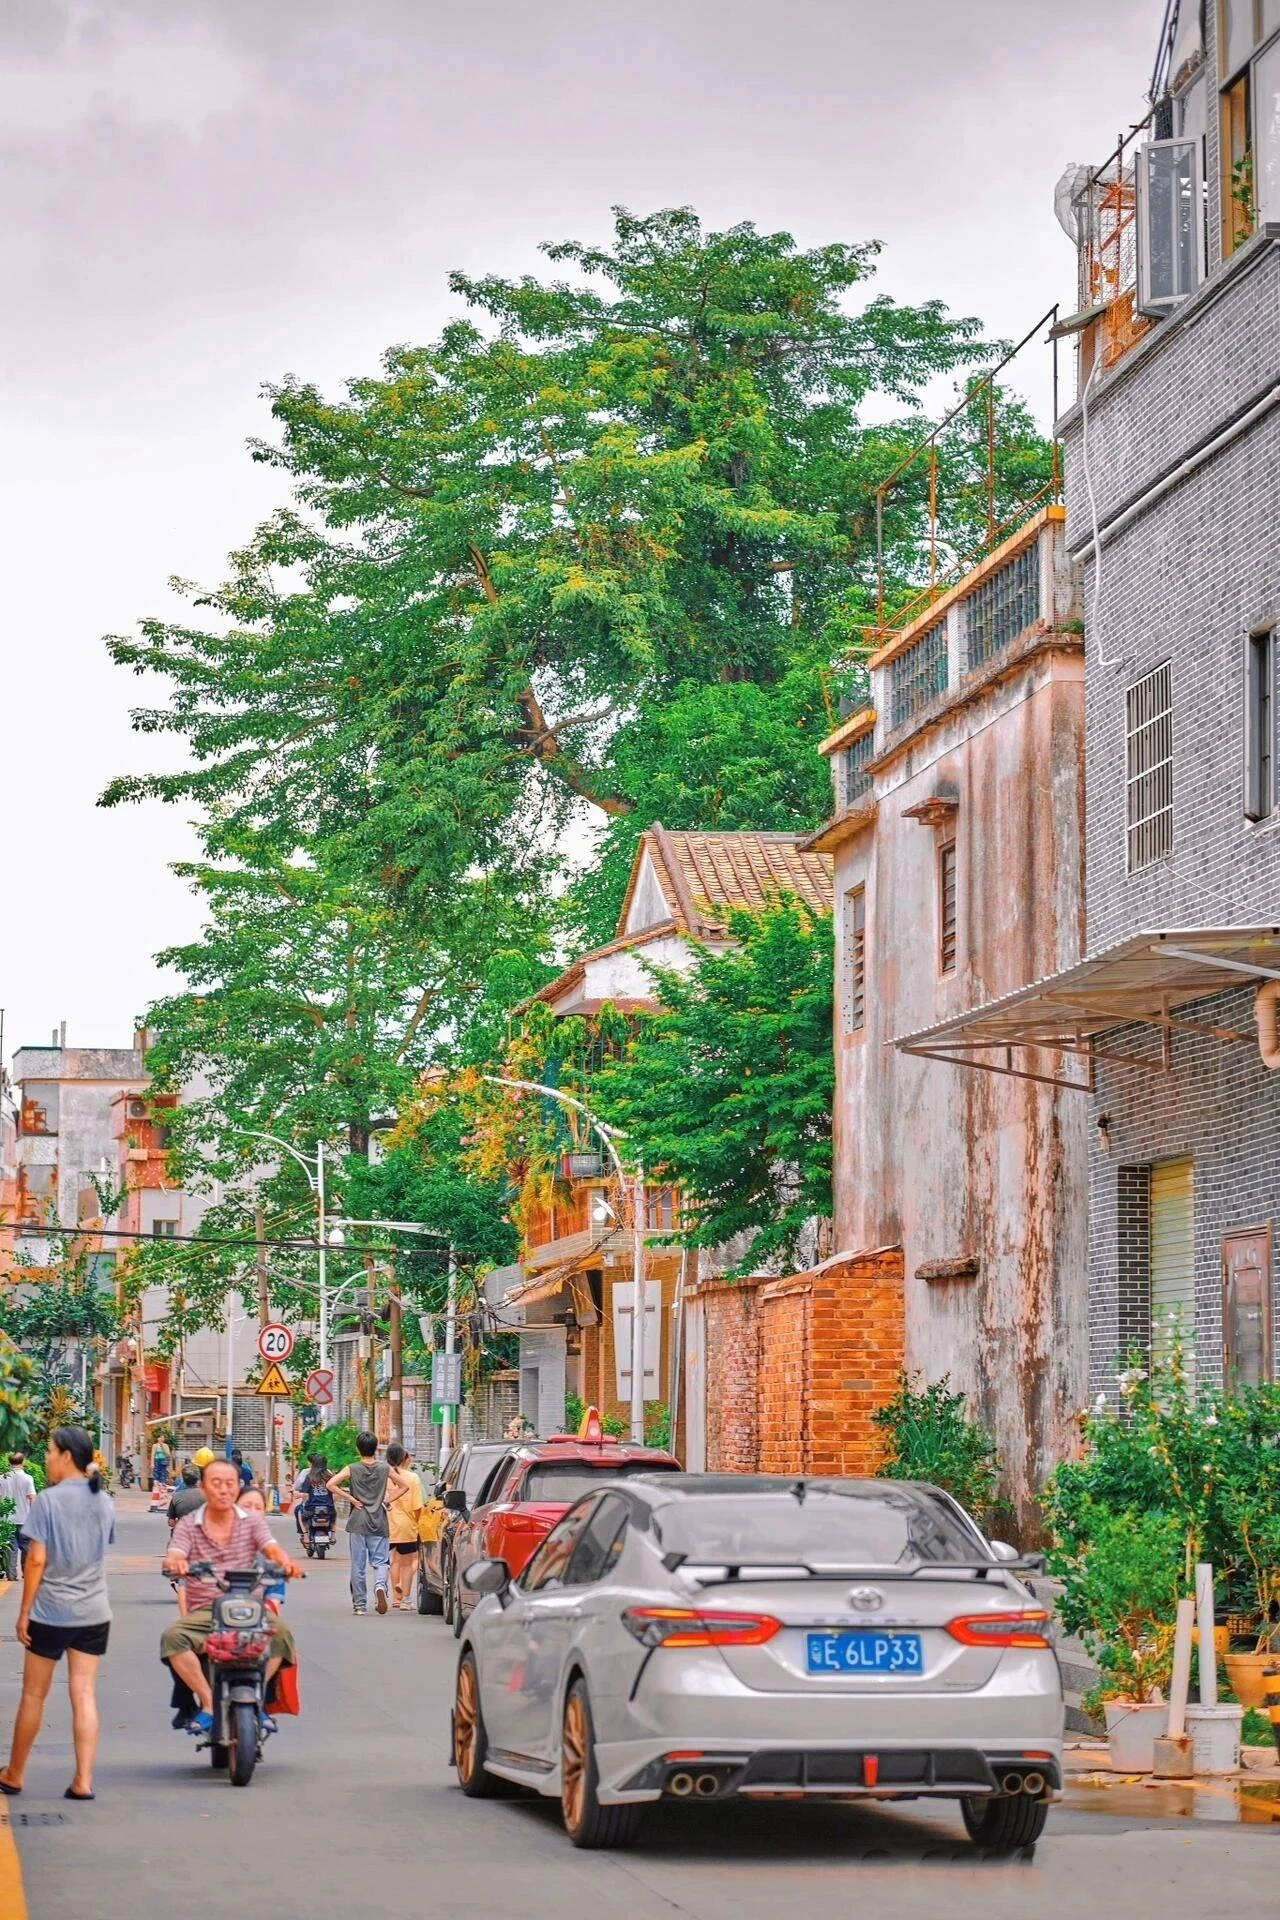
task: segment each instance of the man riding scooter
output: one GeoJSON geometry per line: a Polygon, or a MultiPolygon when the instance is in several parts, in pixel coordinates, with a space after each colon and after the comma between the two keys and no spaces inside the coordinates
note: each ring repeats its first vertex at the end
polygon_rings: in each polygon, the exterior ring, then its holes
{"type": "MultiPolygon", "coordinates": [[[[272,1537],[263,1515],[238,1507],[239,1473],[233,1462],[217,1458],[202,1471],[203,1506],[177,1520],[162,1568],[171,1578],[185,1579],[192,1564],[210,1564],[217,1575],[253,1566],[259,1554],[282,1568],[286,1579],[298,1577],[301,1571],[272,1537]]],[[[189,1733],[207,1737],[212,1727],[212,1692],[201,1656],[212,1625],[212,1607],[219,1590],[211,1577],[187,1581],[187,1612],[163,1631],[159,1656],[196,1699],[198,1711],[187,1723],[189,1733]]],[[[274,1617],[266,1679],[268,1688],[281,1666],[297,1664],[292,1630],[278,1617],[274,1617]]]]}

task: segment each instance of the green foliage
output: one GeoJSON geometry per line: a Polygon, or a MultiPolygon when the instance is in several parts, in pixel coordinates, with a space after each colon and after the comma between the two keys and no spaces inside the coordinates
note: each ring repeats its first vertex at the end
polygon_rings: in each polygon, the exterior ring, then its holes
{"type": "Polygon", "coordinates": [[[1214,1566],[1220,1597],[1230,1609],[1252,1615],[1265,1639],[1280,1585],[1280,1384],[1238,1388],[1228,1396],[1216,1387],[1194,1387],[1184,1363],[1180,1339],[1174,1337],[1168,1362],[1149,1369],[1136,1357],[1119,1376],[1120,1404],[1112,1407],[1101,1395],[1085,1425],[1084,1458],[1060,1464],[1046,1487],[1043,1506],[1055,1543],[1049,1567],[1065,1581],[1064,1624],[1091,1637],[1106,1675],[1130,1679],[1145,1669],[1131,1663],[1149,1658],[1158,1671],[1168,1651],[1156,1633],[1157,1623],[1172,1629],[1172,1600],[1191,1589],[1194,1564],[1206,1560],[1214,1566]],[[1123,1554],[1127,1538],[1134,1542],[1123,1570],[1104,1574],[1101,1564],[1123,1554]],[[1128,1605],[1120,1607],[1115,1582],[1130,1581],[1128,1605]]]}
{"type": "Polygon", "coordinates": [[[22,1352],[7,1332],[0,1331],[0,1454],[6,1454],[16,1448],[25,1448],[33,1419],[38,1380],[35,1362],[22,1352]]]}
{"type": "Polygon", "coordinates": [[[692,1244],[711,1246],[750,1233],[749,1266],[789,1256],[806,1221],[831,1214],[831,1160],[833,948],[831,922],[787,897],[757,912],[731,915],[732,949],[721,953],[695,946],[696,965],[687,973],[651,968],[661,1013],[641,1020],[623,1061],[603,1066],[593,1085],[604,1116],[623,1127],[652,1175],[678,1185],[686,1200],[686,1229],[692,1244]]]}
{"type": "Polygon", "coordinates": [[[1088,1543],[1077,1552],[1055,1554],[1054,1569],[1065,1585],[1058,1612],[1066,1633],[1079,1635],[1101,1673],[1089,1707],[1111,1697],[1143,1701],[1167,1692],[1171,1676],[1176,1605],[1185,1588],[1185,1534],[1179,1515],[1166,1512],[1112,1512],[1099,1507],[1088,1514],[1088,1543]]]}
{"type": "Polygon", "coordinates": [[[985,1430],[969,1418],[965,1394],[950,1389],[949,1377],[917,1386],[905,1372],[901,1374],[893,1397],[871,1417],[885,1437],[886,1457],[878,1472],[883,1477],[926,1481],[946,1490],[982,1523],[995,1503],[999,1466],[996,1444],[985,1430]]]}
{"type": "Polygon", "coordinates": [[[672,1424],[670,1407],[662,1403],[650,1403],[645,1406],[644,1423],[644,1444],[649,1447],[670,1450],[672,1443],[672,1424]]]}

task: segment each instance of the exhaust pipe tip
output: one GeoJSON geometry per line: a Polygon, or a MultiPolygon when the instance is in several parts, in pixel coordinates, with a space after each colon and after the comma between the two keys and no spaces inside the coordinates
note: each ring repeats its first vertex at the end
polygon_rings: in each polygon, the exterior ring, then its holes
{"type": "Polygon", "coordinates": [[[1032,1796],[1038,1798],[1044,1793],[1046,1786],[1046,1780],[1042,1773],[1034,1771],[1026,1774],[1023,1778],[1023,1791],[1032,1796]]]}
{"type": "MultiPolygon", "coordinates": [[[[1010,1771],[1003,1776],[1002,1783],[1002,1788],[1005,1793],[1010,1795],[1020,1793],[1025,1789],[1026,1781],[1028,1777],[1018,1772],[1010,1771]]],[[[1038,1779],[1042,1776],[1030,1776],[1038,1779]]]]}
{"type": "Polygon", "coordinates": [[[698,1776],[695,1783],[696,1792],[701,1797],[711,1797],[717,1794],[720,1788],[720,1781],[718,1776],[713,1773],[705,1772],[698,1776]]]}
{"type": "Polygon", "coordinates": [[[677,1797],[689,1797],[695,1790],[694,1776],[686,1771],[679,1771],[670,1776],[668,1782],[668,1792],[677,1797]]]}

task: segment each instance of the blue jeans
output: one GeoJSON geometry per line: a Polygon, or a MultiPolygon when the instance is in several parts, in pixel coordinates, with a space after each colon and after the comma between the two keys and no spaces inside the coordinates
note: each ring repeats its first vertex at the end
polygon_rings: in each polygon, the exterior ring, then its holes
{"type": "Polygon", "coordinates": [[[350,1555],[350,1586],[353,1603],[357,1611],[365,1612],[367,1601],[367,1569],[372,1571],[375,1590],[389,1588],[390,1568],[390,1546],[388,1537],[353,1533],[348,1535],[350,1555]]]}

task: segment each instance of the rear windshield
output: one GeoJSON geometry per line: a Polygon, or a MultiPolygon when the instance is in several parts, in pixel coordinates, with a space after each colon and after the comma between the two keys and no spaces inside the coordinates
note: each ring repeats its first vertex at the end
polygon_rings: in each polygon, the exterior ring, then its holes
{"type": "Polygon", "coordinates": [[[602,1479],[626,1478],[632,1475],[662,1471],[661,1463],[640,1460],[630,1463],[602,1463],[598,1465],[585,1461],[575,1461],[535,1463],[529,1469],[517,1496],[522,1501],[569,1504],[598,1486],[602,1479]]]}
{"type": "Polygon", "coordinates": [[[487,1480],[503,1455],[503,1449],[473,1449],[467,1460],[462,1476],[462,1488],[469,1506],[474,1505],[487,1480]]]}
{"type": "Polygon", "coordinates": [[[654,1515],[654,1533],[664,1552],[677,1551],[694,1560],[732,1563],[773,1561],[836,1566],[887,1566],[916,1561],[947,1562],[986,1560],[989,1556],[982,1541],[946,1503],[924,1491],[902,1492],[887,1486],[883,1490],[835,1492],[809,1487],[802,1502],[789,1492],[700,1497],[671,1502],[654,1515]]]}

